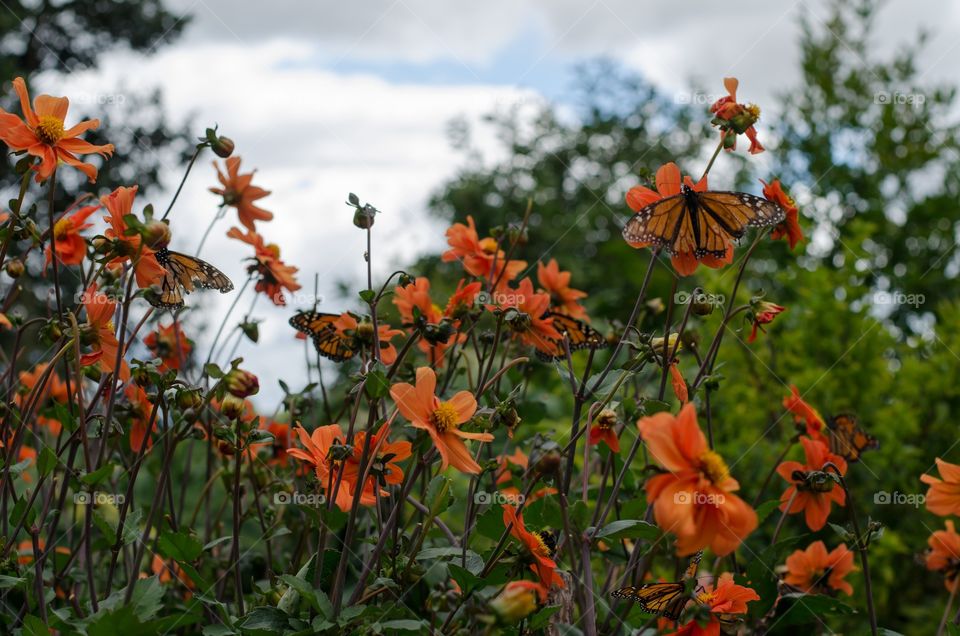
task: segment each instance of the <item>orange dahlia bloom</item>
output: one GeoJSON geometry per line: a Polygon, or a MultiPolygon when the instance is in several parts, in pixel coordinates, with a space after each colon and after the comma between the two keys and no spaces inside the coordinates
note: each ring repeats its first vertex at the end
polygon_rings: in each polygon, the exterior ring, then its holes
{"type": "Polygon", "coordinates": [[[826,523],[833,503],[845,506],[845,491],[831,479],[813,481],[809,480],[810,473],[822,471],[825,464],[832,463],[839,469],[841,475],[846,475],[847,463],[843,458],[830,452],[826,443],[803,436],[800,440],[804,448],[806,460],[803,464],[796,461],[784,461],[777,468],[777,473],[790,484],[781,496],[779,509],[789,514],[804,512],[807,526],[813,531],[821,530],[826,523]],[[793,502],[789,510],[786,509],[792,497],[793,502]]]}
{"type": "Polygon", "coordinates": [[[951,592],[955,591],[960,573],[960,537],[955,530],[953,520],[945,520],[946,530],[934,531],[928,540],[929,549],[925,555],[925,564],[928,570],[942,572],[944,576],[944,582],[947,589],[951,592]]]}
{"type": "Polygon", "coordinates": [[[926,495],[926,507],[933,513],[941,516],[954,515],[960,515],[960,466],[946,462],[936,457],[936,463],[941,479],[927,474],[921,475],[920,480],[930,486],[926,495]]]}
{"type": "Polygon", "coordinates": [[[552,558],[554,549],[552,537],[547,533],[542,532],[538,533],[531,532],[526,529],[522,515],[517,514],[513,506],[503,505],[503,522],[505,527],[509,527],[511,536],[518,540],[525,548],[534,561],[530,568],[538,575],[541,585],[548,590],[553,586],[564,587],[563,579],[556,572],[557,564],[552,558]]]}
{"type": "Polygon", "coordinates": [[[798,209],[794,200],[783,188],[779,179],[775,179],[769,184],[762,180],[763,186],[763,194],[765,198],[779,205],[786,213],[785,219],[771,231],[771,240],[787,239],[791,251],[804,237],[803,232],[798,220],[798,209]]]}
{"type": "Polygon", "coordinates": [[[300,425],[294,429],[303,448],[291,448],[286,451],[291,456],[313,466],[321,489],[330,497],[336,487],[337,479],[342,480],[334,502],[343,511],[349,510],[352,504],[353,492],[358,476],[356,471],[345,470],[346,459],[352,451],[345,445],[345,435],[338,424],[317,427],[310,435],[300,425]]]}
{"type": "Polygon", "coordinates": [[[488,603],[502,622],[510,624],[517,623],[534,612],[538,606],[538,601],[543,604],[547,600],[547,591],[541,584],[531,581],[520,580],[509,582],[499,594],[488,603]]]}
{"type": "MultiPolygon", "coordinates": [[[[656,190],[641,186],[635,186],[626,193],[626,202],[634,212],[638,212],[647,206],[662,199],[680,194],[682,182],[695,191],[702,192],[709,188],[706,176],[695,184],[690,176],[682,176],[676,163],[670,162],[660,167],[655,175],[656,190]]],[[[733,246],[732,242],[727,245],[725,255],[721,258],[708,254],[698,259],[693,252],[671,254],[671,262],[676,272],[682,276],[688,276],[695,272],[699,264],[715,269],[721,268],[733,262],[733,246]]],[[[649,247],[649,243],[628,243],[635,248],[649,247]]]]}
{"type": "Polygon", "coordinates": [[[620,449],[619,440],[615,428],[618,421],[616,413],[611,409],[603,409],[597,416],[588,433],[588,445],[596,445],[603,441],[613,453],[619,453],[620,449]]]}
{"type": "Polygon", "coordinates": [[[49,243],[45,250],[46,262],[45,267],[50,265],[54,251],[59,262],[68,265],[77,265],[81,263],[86,255],[86,242],[79,232],[89,228],[93,225],[86,222],[89,216],[100,207],[96,205],[82,207],[70,216],[64,215],[54,224],[53,237],[53,250],[49,243]]]}
{"type": "Polygon", "coordinates": [[[129,442],[132,452],[139,452],[146,438],[146,447],[148,451],[152,446],[152,438],[148,433],[156,431],[156,420],[149,432],[147,428],[153,406],[144,390],[139,385],[132,383],[125,387],[124,392],[129,402],[132,425],[130,431],[129,442]]]}
{"type": "Polygon", "coordinates": [[[715,117],[712,123],[721,129],[721,138],[724,142],[724,148],[729,151],[736,149],[736,135],[745,133],[751,143],[749,150],[750,154],[758,154],[764,151],[764,147],[759,142],[754,124],[759,119],[760,109],[754,104],[738,104],[736,93],[738,86],[738,79],[730,77],[722,80],[729,95],[720,98],[711,106],[710,111],[715,117]],[[727,142],[728,135],[733,134],[733,138],[727,142]]]}
{"type": "MultiPolygon", "coordinates": [[[[430,292],[430,281],[425,277],[419,277],[405,287],[395,286],[393,302],[397,308],[402,321],[406,325],[412,325],[416,323],[415,310],[419,312],[420,317],[429,325],[438,325],[446,315],[431,299],[430,292]]],[[[443,367],[445,352],[455,341],[439,342],[433,343],[421,338],[416,345],[427,356],[433,366],[439,368],[443,367]]],[[[470,293],[464,293],[464,288],[458,287],[458,293],[464,300],[470,293]]],[[[480,291],[480,284],[476,283],[466,286],[476,290],[473,295],[480,291]]],[[[465,336],[460,336],[457,341],[465,341],[465,336]]]]}
{"type": "Polygon", "coordinates": [[[654,507],[654,516],[659,528],[676,534],[678,555],[690,555],[707,546],[720,557],[729,554],[758,526],[757,515],[749,505],[733,493],[740,488],[738,482],[730,476],[729,469],[720,455],[710,449],[697,421],[694,405],[687,402],[676,417],[664,411],[638,420],[637,425],[654,461],[668,472],[649,478],[645,486],[647,497],[654,507]]]}
{"type": "Polygon", "coordinates": [[[495,294],[494,298],[502,297],[506,302],[498,303],[495,307],[502,310],[513,309],[525,315],[525,318],[511,321],[509,326],[513,332],[523,343],[549,355],[554,355],[556,348],[554,341],[562,340],[563,336],[553,325],[553,317],[544,317],[550,307],[550,296],[545,293],[535,293],[532,281],[528,278],[524,278],[520,283],[517,289],[509,292],[495,294]]]}
{"type": "Polygon", "coordinates": [[[477,409],[476,399],[469,391],[460,391],[447,401],[441,401],[436,395],[436,374],[430,367],[419,367],[416,372],[416,384],[396,383],[389,390],[400,412],[414,427],[428,432],[441,456],[441,470],[445,470],[449,464],[463,473],[478,474],[481,470],[464,443],[464,439],[488,442],[494,440],[491,433],[471,433],[460,430],[460,426],[472,418],[477,409]]]}
{"type": "Polygon", "coordinates": [[[802,431],[812,438],[818,440],[824,439],[822,433],[825,423],[823,418],[816,409],[811,406],[801,398],[799,391],[795,385],[790,385],[791,394],[783,399],[783,405],[786,410],[793,414],[795,423],[799,426],[804,425],[802,431]]]}
{"type": "MultiPolygon", "coordinates": [[[[61,404],[65,404],[70,400],[66,384],[57,373],[51,372],[41,394],[37,399],[41,409],[49,401],[61,404]]],[[[49,367],[49,363],[39,363],[30,371],[21,371],[18,376],[22,389],[15,397],[15,403],[21,407],[25,406],[24,401],[29,393],[33,391],[41,377],[49,367]]],[[[48,428],[54,436],[59,435],[63,424],[57,419],[37,415],[37,423],[48,428]]]]}
{"type": "Polygon", "coordinates": [[[106,158],[113,154],[114,148],[113,144],[94,145],[79,138],[82,133],[99,128],[99,120],[95,119],[81,122],[68,129],[64,125],[70,101],[65,97],[55,97],[45,94],[37,96],[31,108],[28,90],[22,76],[13,80],[13,86],[19,97],[24,120],[0,108],[0,139],[16,152],[22,151],[39,158],[40,162],[31,167],[37,171],[37,182],[50,178],[61,161],[83,172],[91,183],[95,182],[98,170],[95,166],[80,161],[76,155],[96,153],[106,158]]]}
{"type": "Polygon", "coordinates": [[[496,239],[489,237],[480,240],[472,216],[467,216],[467,225],[455,223],[445,232],[451,248],[441,255],[444,262],[460,261],[468,274],[479,277],[491,282],[501,278],[498,288],[515,279],[526,267],[526,261],[512,260],[507,263],[504,251],[499,249],[496,239]]]}
{"type": "Polygon", "coordinates": [[[787,310],[785,307],[766,301],[762,301],[757,304],[752,323],[752,330],[747,342],[752,344],[756,339],[758,330],[763,331],[762,325],[771,323],[781,313],[787,310]]]}
{"type": "MultiPolygon", "coordinates": [[[[333,324],[338,334],[342,336],[352,336],[358,339],[363,345],[372,350],[372,323],[367,320],[361,323],[357,318],[348,312],[344,312],[333,324]],[[370,328],[368,333],[361,328],[364,324],[370,328]]],[[[396,360],[398,353],[396,347],[391,343],[392,339],[403,334],[402,330],[394,329],[388,324],[381,322],[378,325],[379,342],[381,361],[387,365],[392,365],[396,360]]]]}
{"type": "MultiPolygon", "coordinates": [[[[370,438],[369,456],[370,470],[361,495],[360,504],[365,505],[376,505],[376,488],[381,496],[389,496],[390,492],[385,489],[388,485],[400,485],[404,478],[404,473],[398,463],[409,458],[413,452],[411,442],[404,440],[389,442],[390,424],[389,422],[370,438]]],[[[359,478],[359,469],[366,438],[366,431],[361,431],[356,434],[353,445],[353,453],[348,462],[348,470],[355,470],[354,484],[359,478]]]]}
{"type": "Polygon", "coordinates": [[[255,254],[252,259],[253,263],[248,267],[248,274],[258,273],[259,278],[255,287],[255,291],[264,293],[276,306],[286,306],[286,300],[283,293],[284,288],[294,293],[302,287],[294,277],[299,268],[286,265],[280,258],[280,248],[275,244],[265,244],[263,237],[255,232],[251,231],[244,233],[237,228],[231,228],[227,233],[228,237],[242,241],[254,247],[255,254]]]}
{"type": "Polygon", "coordinates": [[[149,333],[144,340],[144,344],[148,347],[155,357],[160,359],[161,363],[159,367],[161,371],[178,370],[186,363],[193,348],[193,343],[186,335],[176,322],[166,326],[159,325],[156,331],[149,333]]]}
{"type": "Polygon", "coordinates": [[[586,311],[578,300],[587,297],[588,293],[570,287],[571,272],[560,270],[556,259],[551,259],[545,267],[542,262],[538,262],[537,278],[542,290],[550,295],[550,306],[553,310],[562,312],[576,318],[589,321],[586,311]]]}
{"type": "Polygon", "coordinates": [[[100,201],[110,214],[103,219],[111,226],[105,233],[106,237],[120,242],[123,255],[113,260],[112,264],[124,263],[128,258],[133,259],[133,266],[138,287],[143,289],[160,282],[166,272],[156,259],[155,251],[143,243],[139,234],[126,236],[127,225],[123,217],[133,213],[133,205],[139,186],[131,187],[119,187],[109,194],[101,197],[100,201]]]}
{"type": "Polygon", "coordinates": [[[761,599],[755,590],[734,583],[733,574],[725,573],[719,577],[715,588],[711,585],[707,585],[703,591],[697,595],[697,600],[709,609],[709,619],[705,625],[695,619],[690,621],[675,632],[673,636],[721,636],[721,624],[729,623],[738,615],[748,613],[747,603],[761,599]]]}
{"type": "MultiPolygon", "coordinates": [[[[512,455],[502,454],[497,457],[498,464],[494,474],[494,480],[501,494],[505,497],[507,501],[518,502],[521,493],[520,489],[512,485],[505,485],[513,479],[511,465],[526,471],[529,465],[529,458],[518,447],[512,455]]],[[[530,503],[549,495],[556,494],[558,489],[548,486],[532,492],[526,499],[526,503],[530,503]]]]}
{"type": "MultiPolygon", "coordinates": [[[[119,343],[114,333],[115,329],[112,319],[116,309],[117,303],[98,290],[96,283],[92,283],[84,293],[83,305],[87,315],[87,333],[90,340],[91,352],[81,356],[80,362],[84,366],[97,364],[102,372],[111,373],[117,372],[116,361],[119,348],[119,343]]],[[[121,359],[121,368],[117,374],[123,380],[129,379],[129,369],[125,360],[121,359]]]]}
{"type": "Polygon", "coordinates": [[[167,584],[171,583],[175,580],[186,587],[189,591],[185,594],[185,598],[193,597],[191,590],[196,589],[196,585],[179,565],[175,562],[168,561],[156,553],[151,560],[151,572],[158,577],[158,581],[163,584],[167,584]]]}
{"type": "Polygon", "coordinates": [[[823,541],[816,541],[808,546],[807,550],[797,550],[787,557],[786,562],[787,571],[784,580],[787,584],[806,593],[826,593],[831,590],[843,592],[848,595],[853,595],[853,587],[844,579],[854,569],[854,554],[845,544],[841,544],[828,554],[823,541]]]}
{"type": "Polygon", "coordinates": [[[444,317],[454,320],[455,326],[459,326],[461,318],[474,307],[477,295],[482,291],[482,284],[479,282],[468,283],[461,278],[455,291],[450,297],[443,313],[444,317]]]}
{"type": "Polygon", "coordinates": [[[210,188],[210,191],[223,197],[223,205],[236,208],[239,222],[252,233],[256,232],[255,221],[269,221],[273,219],[273,213],[258,207],[254,202],[267,196],[270,192],[251,184],[255,171],[243,174],[239,173],[241,158],[233,155],[225,160],[226,174],[222,173],[216,161],[214,165],[222,188],[210,188]]]}

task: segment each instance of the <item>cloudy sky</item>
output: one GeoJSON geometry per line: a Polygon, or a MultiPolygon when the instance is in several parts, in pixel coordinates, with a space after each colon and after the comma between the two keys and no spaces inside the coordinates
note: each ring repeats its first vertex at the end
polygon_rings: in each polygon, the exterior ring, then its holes
{"type": "MultiPolygon", "coordinates": [[[[382,210],[374,231],[374,258],[380,273],[420,252],[440,249],[443,228],[425,216],[425,200],[438,185],[455,173],[462,158],[448,147],[446,125],[457,115],[474,122],[492,109],[547,100],[563,103],[574,63],[603,54],[640,71],[669,94],[686,95],[694,86],[720,92],[722,76],[739,76],[742,99],[759,102],[795,87],[799,17],[805,12],[816,25],[828,17],[823,1],[643,3],[635,0],[489,0],[483,3],[454,3],[437,0],[368,0],[353,2],[275,0],[243,3],[227,0],[169,0],[172,11],[193,17],[183,37],[144,60],[118,53],[107,58],[99,70],[74,74],[67,80],[40,77],[39,85],[78,98],[160,86],[173,121],[193,120],[199,129],[215,122],[235,141],[245,169],[258,169],[255,182],[274,193],[263,202],[277,217],[260,232],[281,246],[284,259],[300,268],[300,281],[311,292],[315,274],[320,280],[321,310],[337,312],[351,307],[332,293],[337,280],[363,281],[364,235],[354,227],[343,201],[351,190],[382,210]]],[[[921,13],[914,2],[897,0],[884,5],[875,40],[878,51],[892,53],[924,26],[933,34],[920,67],[928,79],[960,81],[960,4],[946,0],[927,0],[921,13]]],[[[261,301],[254,312],[263,322],[261,346],[239,349],[253,371],[275,379],[279,368],[294,388],[303,384],[302,348],[285,321],[296,307],[272,308],[261,301]]],[[[192,252],[219,201],[206,190],[216,179],[209,155],[193,172],[173,216],[174,249],[192,252]]],[[[245,279],[240,260],[249,250],[223,236],[236,217],[229,213],[214,233],[203,254],[237,281],[245,279]]],[[[235,296],[203,298],[208,317],[221,317],[235,296]]],[[[280,391],[270,380],[259,399],[264,408],[273,405],[280,391]]],[[[109,130],[111,109],[124,109],[122,99],[105,106],[104,125],[109,130]]],[[[175,186],[183,168],[170,165],[168,185],[175,186]]],[[[483,148],[494,158],[497,146],[491,142],[483,148]]],[[[241,299],[237,311],[245,312],[250,299],[241,299]]]]}

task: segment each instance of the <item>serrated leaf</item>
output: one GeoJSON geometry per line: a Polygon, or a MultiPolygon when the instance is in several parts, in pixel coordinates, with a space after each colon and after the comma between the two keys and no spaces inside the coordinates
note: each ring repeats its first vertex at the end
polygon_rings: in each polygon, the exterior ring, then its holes
{"type": "Polygon", "coordinates": [[[167,558],[171,558],[179,562],[184,561],[191,562],[197,559],[201,554],[203,550],[203,545],[196,539],[181,532],[174,532],[168,531],[161,534],[158,540],[158,550],[161,555],[167,558]]]}
{"type": "Polygon", "coordinates": [[[616,520],[606,525],[598,531],[595,537],[597,539],[605,539],[609,541],[614,541],[626,538],[654,541],[660,536],[660,530],[654,525],[641,520],[616,520]]]}

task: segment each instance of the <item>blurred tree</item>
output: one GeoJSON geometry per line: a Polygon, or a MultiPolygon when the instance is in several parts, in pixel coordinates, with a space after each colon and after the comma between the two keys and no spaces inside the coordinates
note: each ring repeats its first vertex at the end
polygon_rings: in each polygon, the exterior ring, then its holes
{"type": "MultiPolygon", "coordinates": [[[[121,50],[148,55],[179,37],[190,18],[169,13],[161,0],[31,1],[11,0],[4,3],[0,15],[0,107],[19,113],[10,80],[23,75],[28,81],[39,72],[73,73],[95,67],[105,53],[121,50]]],[[[114,86],[114,92],[71,99],[70,117],[76,119],[100,118],[102,122],[101,131],[86,134],[86,139],[94,143],[113,143],[124,162],[104,162],[100,169],[99,182],[110,186],[135,182],[145,189],[158,184],[163,163],[176,164],[191,145],[185,130],[172,129],[163,112],[160,91],[137,95],[114,86]],[[101,133],[107,122],[105,112],[109,112],[109,140],[101,133]]],[[[16,178],[12,171],[13,162],[4,162],[0,167],[0,191],[16,187],[16,178]]],[[[40,93],[31,85],[32,95],[40,93]]]]}

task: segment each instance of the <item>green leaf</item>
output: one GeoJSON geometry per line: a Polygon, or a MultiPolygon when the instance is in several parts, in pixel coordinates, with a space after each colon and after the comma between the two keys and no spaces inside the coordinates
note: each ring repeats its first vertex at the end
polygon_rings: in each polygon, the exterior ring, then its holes
{"type": "Polygon", "coordinates": [[[366,289],[359,292],[359,296],[365,303],[369,304],[373,301],[376,296],[376,292],[370,289],[366,289]]]}
{"type": "Polygon", "coordinates": [[[26,581],[26,578],[21,578],[13,577],[6,575],[0,575],[0,589],[11,589],[20,585],[26,581]]]}
{"type": "Polygon", "coordinates": [[[375,370],[370,372],[366,376],[366,381],[364,384],[364,389],[367,396],[372,399],[381,399],[385,397],[389,394],[390,384],[384,373],[380,370],[375,370]]]}
{"type": "Polygon", "coordinates": [[[778,508],[780,504],[780,500],[771,500],[761,504],[756,508],[756,512],[758,519],[758,523],[761,524],[772,512],[778,508]]]}
{"type": "Polygon", "coordinates": [[[158,550],[161,555],[167,558],[171,558],[179,562],[184,561],[191,562],[197,559],[201,554],[203,550],[203,545],[196,539],[190,536],[180,532],[172,532],[168,531],[161,534],[158,543],[158,550]]]}
{"type": "Polygon", "coordinates": [[[247,615],[239,625],[245,630],[263,630],[278,633],[283,633],[289,626],[289,617],[285,612],[273,607],[257,607],[247,614],[247,615]]]}
{"type": "Polygon", "coordinates": [[[473,574],[468,570],[454,563],[448,565],[451,577],[457,582],[460,587],[462,594],[466,594],[484,585],[483,580],[473,574]]]}
{"type": "Polygon", "coordinates": [[[541,609],[530,617],[527,622],[527,628],[532,632],[534,632],[545,627],[549,622],[550,617],[557,613],[562,608],[559,606],[548,606],[541,609]]]}
{"type": "Polygon", "coordinates": [[[847,615],[855,613],[855,609],[836,599],[821,595],[791,594],[784,594],[777,606],[777,616],[774,620],[778,628],[815,622],[822,623],[822,616],[829,615],[847,615]]]}
{"type": "Polygon", "coordinates": [[[403,631],[424,632],[429,629],[424,622],[410,619],[398,619],[384,622],[379,624],[381,628],[403,631]]]}
{"type": "Polygon", "coordinates": [[[432,516],[436,517],[449,508],[453,501],[453,497],[450,493],[452,483],[450,479],[442,475],[438,475],[431,480],[428,487],[425,502],[432,516]]]}
{"type": "Polygon", "coordinates": [[[114,464],[108,462],[96,470],[80,477],[80,481],[84,484],[90,486],[98,484],[105,478],[112,474],[114,468],[114,464]]]}
{"type": "Polygon", "coordinates": [[[204,373],[213,379],[219,379],[224,377],[224,373],[219,366],[214,363],[209,363],[204,366],[204,373]]]}
{"type": "Polygon", "coordinates": [[[42,477],[48,476],[58,463],[58,458],[55,452],[45,445],[40,452],[37,459],[37,466],[39,474],[42,477]]]}
{"type": "Polygon", "coordinates": [[[595,536],[596,539],[605,539],[611,541],[627,538],[654,541],[660,536],[660,530],[654,525],[641,520],[618,520],[610,523],[599,530],[595,536]]]}
{"type": "Polygon", "coordinates": [[[23,628],[21,632],[22,636],[49,636],[50,631],[41,618],[29,614],[23,617],[23,628]]]}

